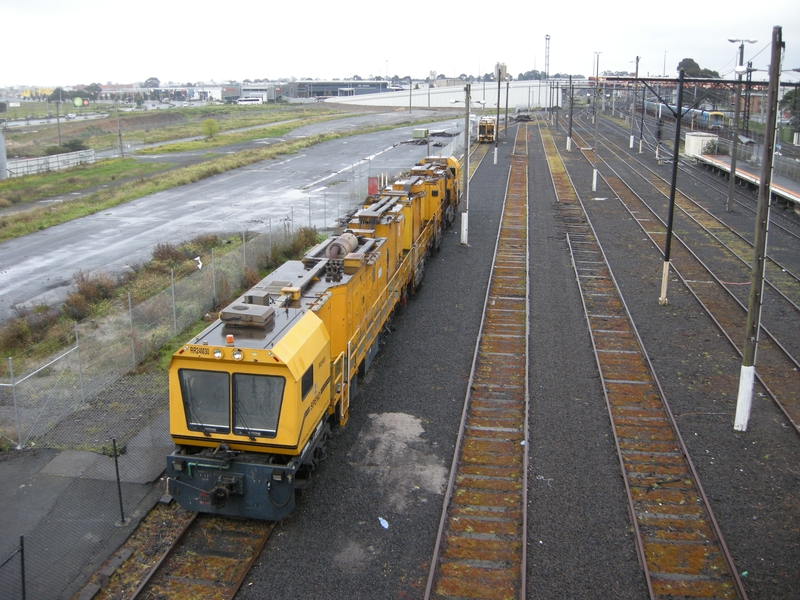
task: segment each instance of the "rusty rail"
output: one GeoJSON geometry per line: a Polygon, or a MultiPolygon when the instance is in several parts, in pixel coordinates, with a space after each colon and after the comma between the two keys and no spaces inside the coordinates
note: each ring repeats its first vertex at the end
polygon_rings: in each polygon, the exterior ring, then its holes
{"type": "Polygon", "coordinates": [[[186,598],[215,600],[232,599],[235,595],[275,526],[275,522],[239,519],[209,515],[195,515],[167,549],[133,594],[131,600],[138,598],[182,599],[186,598]]]}
{"type": "Polygon", "coordinates": [[[747,597],[663,392],[589,220],[548,131],[542,130],[544,147],[551,170],[570,249],[604,391],[626,489],[638,553],[651,598],[742,598],[747,597]]]}
{"type": "Polygon", "coordinates": [[[528,315],[527,168],[527,127],[518,127],[492,271],[458,438],[426,591],[425,598],[524,598],[526,571],[526,528],[528,441],[528,315]]]}

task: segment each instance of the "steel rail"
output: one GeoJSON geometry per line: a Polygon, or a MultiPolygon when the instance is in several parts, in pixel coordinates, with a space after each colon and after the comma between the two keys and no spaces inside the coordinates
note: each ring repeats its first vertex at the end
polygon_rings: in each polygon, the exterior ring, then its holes
{"type": "MultiPolygon", "coordinates": [[[[740,324],[742,314],[747,312],[747,307],[716,275],[710,267],[677,235],[673,234],[676,243],[673,247],[672,268],[681,279],[686,288],[698,301],[740,357],[743,352],[734,340],[730,330],[740,324]],[[710,277],[718,285],[715,289],[722,294],[722,298],[732,301],[739,311],[738,318],[718,311],[725,309],[718,299],[711,297],[713,290],[704,287],[702,292],[689,281],[704,281],[703,277],[710,277]],[[684,253],[699,266],[700,272],[695,272],[691,278],[684,276],[676,263],[680,262],[680,253],[684,253]],[[718,312],[712,311],[710,304],[717,301],[718,312]]],[[[773,402],[785,416],[796,432],[800,435],[800,400],[797,395],[800,388],[800,362],[782,345],[774,334],[762,322],[759,349],[761,359],[756,374],[757,379],[773,402]]],[[[628,205],[632,199],[641,204],[666,231],[666,226],[663,220],[624,180],[605,159],[601,159],[602,164],[613,173],[625,188],[621,188],[601,174],[604,181],[617,195],[625,208],[660,252],[658,237],[663,237],[664,232],[649,231],[643,225],[638,213],[628,205]]],[[[693,268],[691,263],[682,262],[684,270],[693,268]]]]}
{"type": "MultiPolygon", "coordinates": [[[[747,598],[746,594],[667,400],[582,201],[564,168],[571,194],[561,205],[570,226],[567,237],[600,375],[631,508],[639,554],[652,598],[708,597],[713,598],[747,598]],[[585,261],[576,256],[580,251],[595,260],[585,261]]],[[[548,155],[548,162],[563,161],[557,150],[548,155]]]]}
{"type": "Polygon", "coordinates": [[[519,127],[517,134],[487,290],[465,399],[424,598],[469,598],[525,597],[527,528],[528,402],[529,293],[527,227],[527,150],[520,152],[519,147],[527,141],[526,130],[519,127]]]}
{"type": "Polygon", "coordinates": [[[147,590],[150,596],[166,600],[172,599],[181,600],[190,596],[194,600],[232,600],[236,594],[275,526],[276,522],[248,520],[236,520],[226,517],[200,515],[196,512],[178,534],[130,597],[134,600],[147,590]],[[238,538],[229,544],[233,549],[214,548],[213,542],[223,538],[238,538]],[[188,543],[193,539],[191,551],[187,551],[181,559],[176,558],[183,545],[188,543]],[[168,574],[163,571],[172,560],[181,562],[168,574]],[[158,585],[159,577],[168,580],[167,585],[159,587],[157,592],[152,589],[158,585]],[[216,536],[207,534],[209,529],[216,529],[216,536]],[[253,531],[245,531],[248,527],[253,531]]]}

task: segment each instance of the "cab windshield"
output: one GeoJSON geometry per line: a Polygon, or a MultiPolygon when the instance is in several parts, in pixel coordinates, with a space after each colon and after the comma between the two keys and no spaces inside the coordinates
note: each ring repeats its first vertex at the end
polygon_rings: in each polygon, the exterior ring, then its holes
{"type": "Polygon", "coordinates": [[[188,429],[208,433],[229,433],[230,429],[229,374],[224,372],[182,369],[178,372],[188,429]]]}
{"type": "Polygon", "coordinates": [[[236,373],[232,375],[232,397],[231,393],[231,376],[228,372],[185,369],[179,369],[179,377],[187,424],[189,430],[207,433],[231,433],[231,396],[233,400],[233,432],[238,435],[245,435],[252,439],[256,436],[272,437],[276,435],[286,378],[279,376],[236,373]]]}
{"type": "Polygon", "coordinates": [[[256,375],[235,373],[233,379],[234,433],[251,437],[258,435],[271,437],[276,435],[285,382],[284,377],[269,375],[256,375]]]}

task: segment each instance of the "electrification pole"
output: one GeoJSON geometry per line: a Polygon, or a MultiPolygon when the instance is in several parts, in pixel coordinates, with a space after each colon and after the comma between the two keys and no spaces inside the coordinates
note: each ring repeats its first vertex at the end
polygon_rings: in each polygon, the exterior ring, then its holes
{"type": "MultiPolygon", "coordinates": [[[[737,68],[737,82],[735,94],[734,120],[731,156],[731,167],[726,211],[730,212],[733,208],[734,204],[734,199],[736,175],[738,137],[740,114],[741,90],[742,73],[737,68]]],[[[755,43],[757,40],[741,40],[729,39],[728,41],[734,43],[741,42],[739,49],[738,65],[740,68],[743,64],[744,42],[755,43]]]]}
{"type": "Polygon", "coordinates": [[[569,76],[570,98],[569,126],[569,130],[567,140],[567,151],[571,153],[571,140],[573,121],[573,101],[574,91],[572,83],[572,75],[569,76]]]}
{"type": "Polygon", "coordinates": [[[598,141],[598,137],[597,133],[599,117],[598,112],[599,76],[599,56],[602,52],[595,52],[596,56],[596,67],[595,90],[594,115],[595,117],[593,159],[592,193],[597,191],[597,178],[598,174],[597,165],[598,141]]]}
{"type": "Polygon", "coordinates": [[[471,86],[468,82],[465,86],[465,154],[464,162],[463,203],[461,237],[461,245],[468,245],[468,215],[469,193],[469,158],[471,141],[470,140],[470,115],[471,93],[471,86]]]}
{"type": "Polygon", "coordinates": [[[768,105],[758,197],[750,292],[743,355],[734,425],[736,431],[746,431],[751,410],[752,396],[761,313],[770,205],[772,175],[775,144],[779,80],[781,67],[782,33],[781,27],[775,26],[772,32],[772,45],[768,94],[768,105]]]}
{"type": "Polygon", "coordinates": [[[630,148],[632,149],[634,146],[634,132],[635,110],[636,100],[638,89],[638,72],[640,56],[636,56],[635,78],[634,85],[634,91],[633,100],[630,105],[631,106],[630,115],[631,122],[630,139],[630,148]]]}
{"type": "Polygon", "coordinates": [[[667,292],[667,286],[670,263],[671,242],[673,225],[674,209],[679,158],[680,134],[683,111],[682,107],[683,95],[683,91],[684,69],[679,69],[679,76],[677,102],[677,112],[675,115],[675,133],[673,155],[673,165],[669,200],[668,217],[662,276],[661,294],[658,301],[660,305],[668,305],[667,292]]]}

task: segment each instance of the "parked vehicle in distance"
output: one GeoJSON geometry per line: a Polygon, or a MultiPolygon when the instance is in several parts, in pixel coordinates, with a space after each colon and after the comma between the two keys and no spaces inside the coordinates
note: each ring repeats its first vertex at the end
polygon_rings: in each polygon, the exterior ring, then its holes
{"type": "Polygon", "coordinates": [[[263,104],[263,99],[260,97],[246,97],[244,98],[239,98],[236,103],[240,105],[253,104],[263,104]]]}

